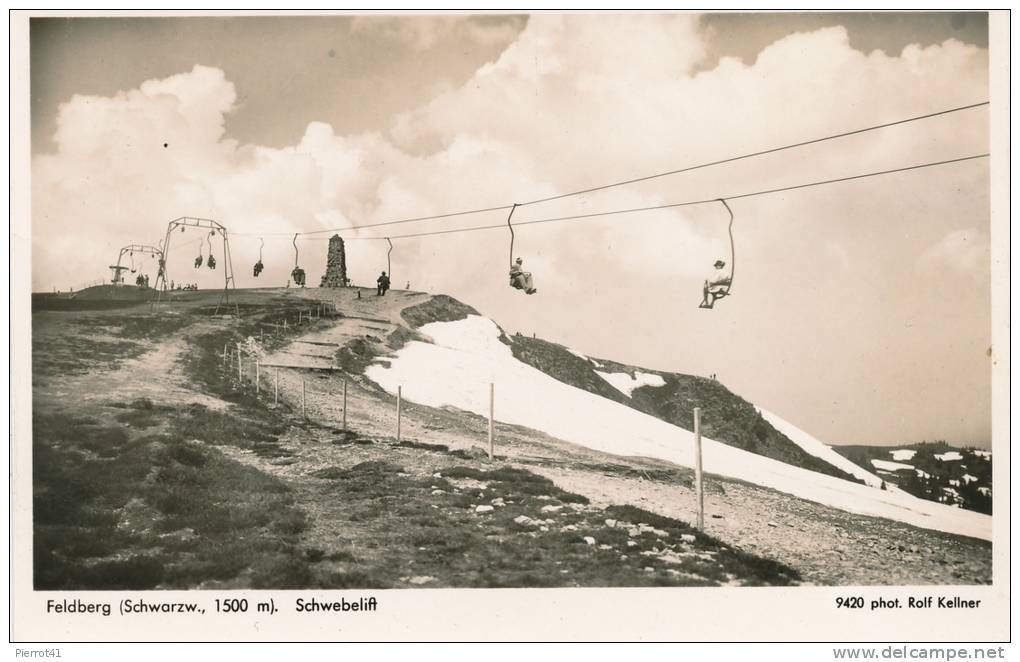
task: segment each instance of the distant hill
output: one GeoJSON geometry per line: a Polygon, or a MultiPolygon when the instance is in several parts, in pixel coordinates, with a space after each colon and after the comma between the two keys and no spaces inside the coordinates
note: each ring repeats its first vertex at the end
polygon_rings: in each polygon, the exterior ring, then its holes
{"type": "Polygon", "coordinates": [[[807,452],[767,422],[752,404],[732,392],[716,380],[684,374],[655,371],[607,360],[586,357],[563,346],[545,340],[516,335],[507,339],[515,358],[540,370],[560,381],[627,406],[688,430],[693,430],[693,408],[702,408],[702,431],[705,436],[725,444],[806,469],[858,483],[863,482],[850,474],[807,452]]]}
{"type": "Polygon", "coordinates": [[[874,472],[887,482],[917,497],[987,514],[992,514],[992,452],[973,448],[958,448],[941,441],[917,443],[903,446],[876,446],[858,445],[832,446],[834,450],[853,462],[874,472]]]}
{"type": "Polygon", "coordinates": [[[129,285],[99,285],[75,292],[65,293],[32,293],[32,311],[52,310],[57,311],[102,310],[119,308],[149,301],[153,296],[156,290],[129,285]]]}

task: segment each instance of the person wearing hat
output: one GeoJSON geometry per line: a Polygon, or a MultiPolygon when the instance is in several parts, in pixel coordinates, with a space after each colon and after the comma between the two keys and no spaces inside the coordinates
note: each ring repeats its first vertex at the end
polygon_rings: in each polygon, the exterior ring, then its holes
{"type": "Polygon", "coordinates": [[[530,295],[538,291],[534,286],[532,275],[530,272],[524,272],[522,268],[522,258],[518,257],[515,262],[511,267],[510,272],[510,283],[512,287],[523,290],[530,295]]]}
{"type": "Polygon", "coordinates": [[[390,287],[390,280],[385,271],[383,271],[380,276],[377,280],[377,296],[383,296],[387,292],[390,287]]]}
{"type": "Polygon", "coordinates": [[[714,268],[712,272],[705,281],[703,291],[703,300],[698,307],[711,309],[717,299],[726,296],[732,279],[730,273],[725,270],[726,263],[722,260],[718,260],[713,264],[714,268]]]}

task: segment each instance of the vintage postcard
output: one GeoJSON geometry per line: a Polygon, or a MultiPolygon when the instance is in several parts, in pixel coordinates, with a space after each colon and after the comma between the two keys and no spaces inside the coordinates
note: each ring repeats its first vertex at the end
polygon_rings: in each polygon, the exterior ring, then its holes
{"type": "Polygon", "coordinates": [[[418,641],[1001,642],[1009,641],[1009,417],[1008,12],[131,12],[12,12],[12,640],[44,648],[70,642],[418,641]]]}

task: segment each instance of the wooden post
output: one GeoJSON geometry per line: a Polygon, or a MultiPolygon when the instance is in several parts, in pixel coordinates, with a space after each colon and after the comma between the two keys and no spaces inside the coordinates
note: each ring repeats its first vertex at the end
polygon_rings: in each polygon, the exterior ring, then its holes
{"type": "Polygon", "coordinates": [[[401,440],[401,409],[402,391],[402,387],[398,386],[397,394],[396,409],[397,416],[396,433],[396,437],[398,444],[401,440]]]}
{"type": "Polygon", "coordinates": [[[225,343],[222,357],[223,361],[224,365],[227,361],[228,357],[228,347],[229,343],[225,343]]]}
{"type": "Polygon", "coordinates": [[[243,383],[243,365],[241,351],[240,346],[238,346],[237,351],[238,376],[239,382],[243,383]]]}
{"type": "Polygon", "coordinates": [[[260,326],[260,341],[263,341],[264,339],[264,327],[260,326]]]}
{"type": "Polygon", "coordinates": [[[276,368],[274,372],[274,406],[278,406],[279,400],[279,368],[276,368]]]}
{"type": "Polygon", "coordinates": [[[697,511],[697,527],[699,531],[704,531],[704,500],[702,458],[701,423],[701,408],[694,408],[695,461],[695,483],[698,513],[697,511]]]}
{"type": "Polygon", "coordinates": [[[286,317],[284,317],[283,322],[283,327],[285,333],[287,330],[287,321],[286,317]]]}
{"type": "Polygon", "coordinates": [[[301,401],[302,413],[302,417],[306,419],[306,382],[304,377],[302,377],[302,396],[301,401]]]}
{"type": "Polygon", "coordinates": [[[260,393],[260,362],[257,358],[255,361],[255,373],[256,393],[257,397],[260,393]]]}
{"type": "Polygon", "coordinates": [[[343,399],[342,428],[345,432],[347,429],[347,379],[345,378],[343,382],[343,399]]]}
{"type": "Polygon", "coordinates": [[[489,460],[493,461],[494,441],[494,383],[490,383],[490,408],[488,424],[488,452],[489,460]]]}

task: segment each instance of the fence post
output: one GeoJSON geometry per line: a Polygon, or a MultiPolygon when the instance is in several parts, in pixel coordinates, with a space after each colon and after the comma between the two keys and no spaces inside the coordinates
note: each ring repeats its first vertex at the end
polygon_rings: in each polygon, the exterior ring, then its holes
{"type": "Polygon", "coordinates": [[[287,326],[287,321],[286,317],[284,317],[283,322],[283,326],[284,332],[286,332],[288,327],[287,326]]]}
{"type": "Polygon", "coordinates": [[[256,393],[257,397],[260,393],[260,362],[256,357],[255,364],[255,371],[256,393]]]}
{"type": "Polygon", "coordinates": [[[238,378],[239,382],[243,384],[243,367],[242,356],[241,352],[240,345],[238,345],[237,352],[238,374],[238,378]]]}
{"type": "Polygon", "coordinates": [[[299,310],[299,315],[298,322],[299,326],[302,322],[302,312],[303,311],[299,310]]]}
{"type": "Polygon", "coordinates": [[[279,400],[279,368],[277,367],[274,372],[274,406],[278,406],[279,400]]]}
{"type": "Polygon", "coordinates": [[[490,383],[490,402],[488,426],[488,452],[489,460],[493,461],[494,439],[494,383],[490,383]]]}
{"type": "Polygon", "coordinates": [[[342,429],[347,432],[347,379],[345,378],[343,382],[343,398],[342,429]]]}
{"type": "Polygon", "coordinates": [[[699,531],[704,531],[704,501],[702,457],[701,422],[701,408],[694,408],[695,461],[695,483],[697,503],[697,527],[699,531]]]}
{"type": "Polygon", "coordinates": [[[301,387],[302,385],[302,395],[301,399],[302,417],[307,419],[306,412],[306,380],[302,375],[301,387]]]}
{"type": "Polygon", "coordinates": [[[397,394],[396,409],[397,416],[396,433],[396,437],[398,444],[401,440],[401,411],[402,391],[402,387],[398,386],[397,394]]]}

